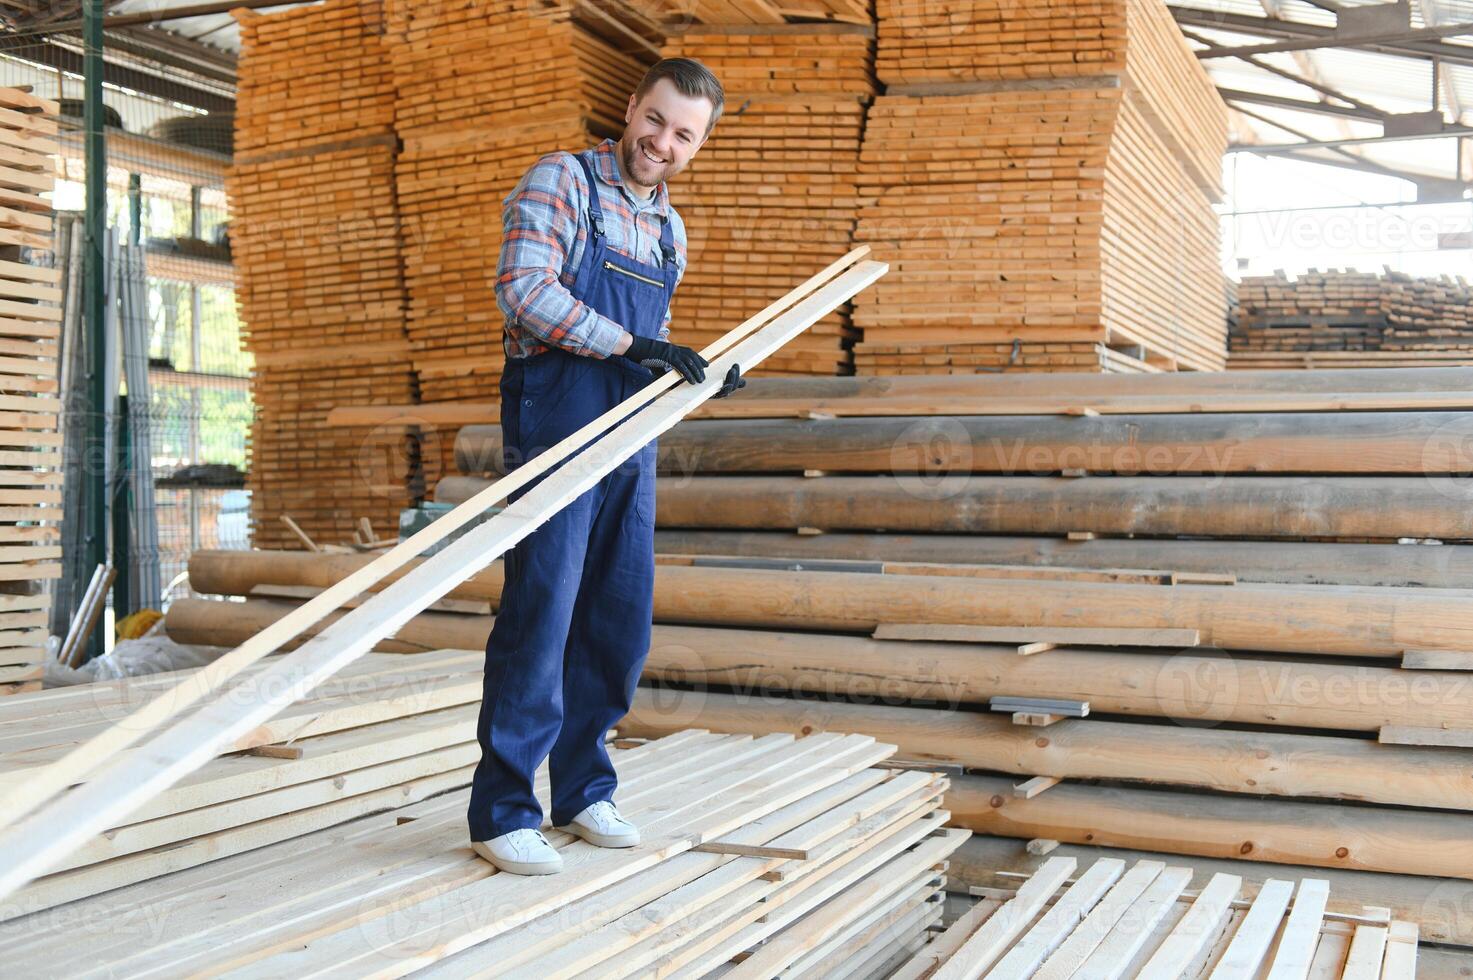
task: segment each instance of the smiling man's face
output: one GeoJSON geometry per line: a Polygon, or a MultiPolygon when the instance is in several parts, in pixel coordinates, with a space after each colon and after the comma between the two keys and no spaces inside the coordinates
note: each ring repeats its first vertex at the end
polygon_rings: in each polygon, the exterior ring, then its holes
{"type": "Polygon", "coordinates": [[[668,78],[660,78],[638,102],[632,95],[626,113],[626,129],[619,143],[620,159],[625,177],[646,197],[657,184],[681,172],[704,142],[714,106],[707,98],[684,96],[668,78]]]}

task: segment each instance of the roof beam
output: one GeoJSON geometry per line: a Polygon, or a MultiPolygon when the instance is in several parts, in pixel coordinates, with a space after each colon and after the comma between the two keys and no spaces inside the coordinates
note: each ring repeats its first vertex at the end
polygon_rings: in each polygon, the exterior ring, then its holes
{"type": "MultiPolygon", "coordinates": [[[[159,98],[170,100],[214,112],[234,111],[235,103],[231,96],[209,91],[109,60],[105,65],[104,76],[107,82],[159,98]]],[[[81,53],[44,38],[34,37],[16,38],[10,35],[0,35],[0,55],[6,55],[81,76],[83,68],[81,53]]]]}
{"type": "MultiPolygon", "coordinates": [[[[1322,42],[1312,47],[1347,46],[1347,41],[1332,28],[1283,20],[1171,6],[1170,10],[1179,25],[1201,29],[1217,30],[1265,37],[1322,42]]],[[[1473,47],[1434,41],[1403,40],[1391,42],[1368,42],[1362,36],[1350,38],[1350,45],[1380,53],[1426,60],[1438,58],[1447,63],[1473,66],[1473,47]]],[[[1217,50],[1225,52],[1221,57],[1238,56],[1232,52],[1262,53],[1256,46],[1247,46],[1240,49],[1218,46],[1217,50]]],[[[1458,34],[1470,30],[1468,25],[1445,25],[1436,29],[1458,34]]]]}
{"type": "Polygon", "coordinates": [[[1219,87],[1218,92],[1226,101],[1238,102],[1289,109],[1310,113],[1355,119],[1375,123],[1384,123],[1387,115],[1380,110],[1295,99],[1282,96],[1219,87]]]}
{"type": "Polygon", "coordinates": [[[1473,21],[1419,29],[1360,35],[1343,34],[1334,32],[1320,36],[1242,46],[1216,46],[1194,52],[1198,58],[1204,60],[1281,52],[1300,51],[1337,47],[1363,47],[1373,45],[1393,45],[1408,42],[1436,40],[1452,36],[1473,35],[1473,21]]]}
{"type": "Polygon", "coordinates": [[[1442,132],[1397,136],[1385,136],[1357,137],[1333,140],[1309,140],[1304,142],[1288,144],[1237,144],[1228,146],[1228,152],[1247,152],[1267,154],[1281,154],[1290,151],[1310,149],[1324,149],[1366,145],[1389,142],[1402,142],[1419,140],[1473,136],[1473,127],[1459,127],[1450,128],[1442,132]]]}

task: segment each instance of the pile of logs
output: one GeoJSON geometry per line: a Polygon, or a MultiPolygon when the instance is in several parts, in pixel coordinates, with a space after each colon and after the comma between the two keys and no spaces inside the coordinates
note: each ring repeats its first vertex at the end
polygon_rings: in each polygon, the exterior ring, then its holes
{"type": "MultiPolygon", "coordinates": [[[[53,249],[52,201],[43,195],[52,189],[56,164],[59,105],[17,89],[0,88],[0,287],[0,403],[0,434],[5,446],[0,481],[0,659],[0,695],[38,688],[52,598],[43,583],[60,575],[61,461],[59,354],[62,314],[59,270],[41,263],[53,249]]],[[[69,351],[77,339],[67,338],[69,351]]]]}
{"type": "MultiPolygon", "coordinates": [[[[672,308],[672,328],[680,342],[701,348],[763,307],[774,296],[817,271],[850,246],[857,204],[857,167],[867,104],[874,96],[871,26],[846,24],[695,26],[667,41],[665,55],[697,58],[715,72],[724,85],[728,111],[685,175],[672,180],[671,193],[687,226],[689,264],[672,308]]],[[[847,307],[821,320],[759,369],[760,376],[851,374],[854,336],[847,307]]]]}
{"type": "Polygon", "coordinates": [[[855,356],[857,373],[878,374],[1222,368],[1225,322],[1217,222],[1211,206],[1220,196],[1220,158],[1226,143],[1226,109],[1162,4],[1151,0],[1019,9],[995,0],[971,0],[963,4],[880,0],[877,62],[880,81],[888,86],[867,120],[860,167],[861,205],[856,241],[871,243],[895,271],[857,303],[854,323],[865,331],[855,356]]]}
{"type": "Polygon", "coordinates": [[[323,4],[264,15],[238,10],[242,42],[235,157],[226,182],[232,209],[232,248],[238,278],[236,294],[245,345],[256,358],[252,389],[256,412],[250,438],[253,541],[262,547],[294,547],[297,539],[280,518],[288,516],[312,539],[338,541],[350,538],[359,519],[367,516],[381,531],[397,526],[398,511],[411,502],[418,455],[399,432],[379,433],[370,427],[328,428],[323,424],[328,410],[339,404],[406,404],[418,399],[404,323],[405,302],[394,181],[393,86],[381,24],[372,9],[353,0],[328,0],[323,4]]]}
{"type": "MultiPolygon", "coordinates": [[[[897,744],[902,758],[957,766],[947,804],[959,826],[1001,837],[1168,852],[1176,863],[1231,857],[1252,888],[1275,876],[1324,873],[1352,903],[1387,905],[1432,938],[1473,945],[1473,929],[1438,905],[1441,895],[1473,896],[1468,789],[1446,774],[1473,763],[1473,718],[1466,695],[1473,529],[1459,475],[1468,471],[1470,369],[916,378],[755,379],[742,397],[714,402],[661,438],[654,635],[641,698],[620,732],[649,737],[693,726],[728,732],[864,732],[897,744]]],[[[197,591],[247,597],[246,603],[179,602],[169,612],[168,631],[184,641],[234,642],[290,610],[286,589],[324,589],[367,561],[365,556],[197,553],[190,570],[197,591]]],[[[416,617],[386,649],[481,648],[490,624],[483,612],[444,606],[416,617]]],[[[496,432],[466,428],[459,458],[470,473],[495,473],[496,432]]],[[[451,600],[495,608],[503,574],[497,565],[453,591],[451,600]]],[[[451,499],[485,486],[486,476],[464,475],[441,485],[451,499]]],[[[993,854],[973,867],[1015,862],[993,854]]]]}
{"type": "Polygon", "coordinates": [[[1282,274],[1244,278],[1239,285],[1229,340],[1231,369],[1294,368],[1404,367],[1473,364],[1473,290],[1462,277],[1418,278],[1388,270],[1383,274],[1312,270],[1291,280],[1282,274]]]}

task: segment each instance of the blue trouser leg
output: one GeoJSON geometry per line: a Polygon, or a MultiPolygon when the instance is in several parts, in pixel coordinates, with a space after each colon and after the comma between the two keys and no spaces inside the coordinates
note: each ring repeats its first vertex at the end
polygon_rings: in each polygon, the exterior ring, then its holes
{"type": "Polygon", "coordinates": [[[563,721],[563,648],[573,615],[577,581],[568,582],[570,569],[581,569],[586,546],[590,494],[585,494],[523,541],[506,557],[504,585],[499,611],[488,640],[478,732],[483,754],[474,775],[470,805],[471,840],[487,840],[515,829],[540,827],[543,813],[532,792],[535,771],[554,745],[563,721]],[[547,587],[557,582],[562,590],[547,587]]]}
{"type": "Polygon", "coordinates": [[[565,652],[562,684],[563,726],[549,757],[553,825],[564,825],[589,804],[613,798],[618,780],[603,743],[605,733],[628,713],[650,643],[653,600],[653,507],[654,449],[648,447],[605,478],[603,501],[591,523],[581,585],[565,652]]]}

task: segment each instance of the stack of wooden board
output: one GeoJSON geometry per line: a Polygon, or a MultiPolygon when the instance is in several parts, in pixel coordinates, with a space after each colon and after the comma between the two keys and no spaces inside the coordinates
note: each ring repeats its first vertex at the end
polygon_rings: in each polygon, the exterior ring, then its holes
{"type": "MultiPolygon", "coordinates": [[[[0,917],[10,919],[283,841],[349,820],[467,785],[479,752],[475,739],[475,717],[479,708],[481,655],[463,652],[413,658],[373,653],[352,664],[290,709],[250,733],[223,756],[146,803],[122,825],[102,834],[69,857],[65,864],[0,903],[0,917]]],[[[7,699],[0,703],[0,795],[157,696],[166,695],[185,675],[174,673],[53,689],[7,699]]],[[[253,674],[270,666],[269,660],[252,669],[253,674]]]]}
{"type": "MultiPolygon", "coordinates": [[[[894,750],[862,735],[746,738],[690,731],[611,751],[620,775],[619,804],[641,827],[643,843],[627,850],[598,849],[551,827],[545,830],[568,864],[560,876],[526,877],[498,873],[468,848],[465,827],[469,765],[387,789],[401,794],[380,813],[323,830],[323,823],[229,820],[216,837],[255,833],[261,846],[146,882],[105,881],[68,910],[110,925],[106,930],[77,929],[72,915],[23,914],[12,906],[0,931],[14,969],[83,970],[105,965],[111,975],[244,971],[277,975],[332,968],[357,975],[379,972],[456,976],[504,972],[550,977],[681,969],[683,975],[769,976],[774,967],[817,977],[854,951],[849,941],[887,935],[891,959],[918,947],[938,915],[947,859],[969,834],[942,827],[948,814],[938,807],[948,781],[938,773],[878,767],[894,750]],[[143,936],[125,927],[141,909],[169,924],[166,933],[143,936]],[[439,794],[428,798],[422,788],[438,778],[439,794]],[[275,843],[259,829],[279,827],[275,843]]],[[[407,744],[406,734],[383,724],[302,741],[303,757],[293,762],[238,757],[216,760],[323,769],[328,757],[315,743],[356,738],[352,752],[386,754],[370,737],[379,728],[407,744]]],[[[454,751],[475,751],[473,719],[467,718],[454,751]]],[[[432,657],[376,657],[408,671],[432,657]]],[[[463,682],[479,687],[479,667],[462,669],[463,682]]],[[[546,807],[548,787],[544,771],[536,788],[546,807]]],[[[480,656],[445,652],[442,661],[480,656]]],[[[277,791],[301,793],[309,782],[277,791]]]]}
{"type": "Polygon", "coordinates": [[[502,322],[494,291],[504,198],[535,160],[555,150],[578,151],[622,130],[626,101],[658,54],[659,34],[635,4],[521,3],[510,0],[474,5],[439,1],[394,3],[390,10],[392,66],[397,85],[397,128],[403,142],[397,177],[405,243],[405,270],[409,301],[409,333],[425,402],[495,398],[503,362],[502,322]]]}
{"type": "Polygon", "coordinates": [[[1152,978],[1269,976],[1409,980],[1417,975],[1418,929],[1414,923],[1392,918],[1385,907],[1365,907],[1358,916],[1325,911],[1331,885],[1323,879],[1272,879],[1249,900],[1240,897],[1242,880],[1221,872],[1194,894],[1187,890],[1193,871],[1148,860],[1099,859],[1075,876],[1078,860],[1055,856],[1017,888],[977,888],[978,902],[893,974],[890,980],[920,980],[927,977],[1145,977],[1152,978]]]}
{"type": "Polygon", "coordinates": [[[1239,285],[1230,338],[1230,368],[1238,369],[1273,367],[1293,368],[1404,367],[1431,364],[1473,364],[1473,291],[1463,278],[1422,279],[1389,271],[1383,274],[1312,270],[1291,280],[1282,274],[1245,278],[1239,285]]]}
{"type": "Polygon", "coordinates": [[[1123,0],[1064,10],[1046,5],[1020,12],[995,0],[956,4],[883,2],[879,3],[878,74],[889,87],[869,116],[861,159],[859,241],[869,242],[897,271],[859,301],[854,319],[865,335],[855,354],[858,373],[956,373],[1067,370],[1221,369],[1224,355],[1225,303],[1218,263],[1218,228],[1211,204],[1220,197],[1220,157],[1226,146],[1226,109],[1159,0],[1123,0]]]}
{"type": "MultiPolygon", "coordinates": [[[[866,103],[874,96],[872,27],[856,24],[797,24],[754,26],[694,26],[668,40],[666,56],[698,58],[716,73],[725,88],[728,110],[688,171],[671,183],[672,198],[685,220],[689,238],[689,266],[673,306],[672,334],[678,342],[700,348],[763,307],[774,292],[817,271],[849,246],[855,224],[857,167],[866,103]]],[[[822,320],[760,368],[761,375],[852,373],[853,330],[847,308],[822,320]]]]}
{"type": "Polygon", "coordinates": [[[253,390],[257,413],[250,440],[254,543],[267,547],[300,546],[281,518],[290,517],[315,541],[340,542],[351,538],[360,517],[384,531],[397,525],[398,512],[415,498],[418,452],[397,432],[385,436],[366,426],[332,430],[323,425],[327,410],[342,403],[406,404],[418,400],[405,329],[405,301],[394,180],[393,88],[382,25],[373,10],[350,0],[331,0],[324,4],[265,15],[239,11],[242,45],[235,159],[226,184],[232,204],[232,240],[243,337],[256,362],[253,390]]]}
{"type": "Polygon", "coordinates": [[[56,268],[38,263],[50,258],[53,226],[51,192],[56,168],[58,104],[13,88],[0,88],[0,404],[0,440],[4,446],[0,505],[0,695],[38,688],[51,600],[42,583],[60,575],[59,521],[62,483],[59,420],[61,408],[58,381],[61,298],[56,268]]]}

